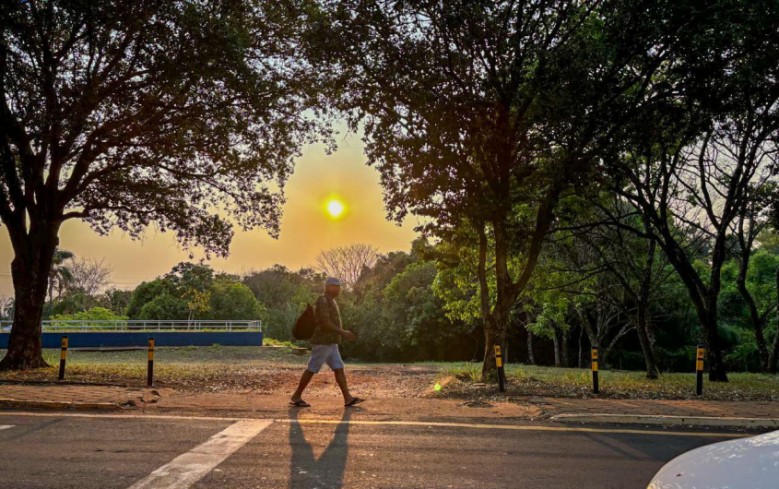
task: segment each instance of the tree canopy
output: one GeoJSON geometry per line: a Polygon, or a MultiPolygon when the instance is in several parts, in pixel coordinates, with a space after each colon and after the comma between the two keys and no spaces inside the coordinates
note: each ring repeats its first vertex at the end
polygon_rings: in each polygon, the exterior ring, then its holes
{"type": "Polygon", "coordinates": [[[0,368],[28,368],[44,365],[40,350],[40,320],[53,256],[62,222],[81,218],[101,235],[117,228],[136,238],[150,225],[175,234],[184,247],[198,246],[210,253],[227,255],[234,222],[244,228],[260,227],[277,236],[284,185],[302,145],[328,133],[318,111],[317,72],[296,53],[300,17],[295,2],[80,1],[3,2],[0,14],[0,218],[15,251],[12,271],[16,296],[15,322],[7,355],[0,368]]]}
{"type": "Polygon", "coordinates": [[[621,150],[626,128],[645,117],[656,103],[672,96],[671,85],[662,82],[677,54],[675,50],[677,35],[701,20],[692,6],[675,7],[675,2],[486,1],[442,3],[421,0],[389,2],[373,1],[338,2],[312,22],[307,45],[313,58],[330,65],[335,78],[334,103],[346,113],[353,127],[364,130],[367,160],[380,171],[389,216],[401,221],[408,213],[430,218],[421,230],[446,240],[466,226],[472,228],[473,241],[465,245],[480,249],[477,265],[481,310],[487,347],[483,373],[495,371],[492,343],[505,345],[509,313],[533,276],[546,235],[554,228],[556,202],[567,192],[604,180],[602,161],[621,150]],[[495,288],[491,291],[487,280],[486,255],[494,258],[495,288]]]}

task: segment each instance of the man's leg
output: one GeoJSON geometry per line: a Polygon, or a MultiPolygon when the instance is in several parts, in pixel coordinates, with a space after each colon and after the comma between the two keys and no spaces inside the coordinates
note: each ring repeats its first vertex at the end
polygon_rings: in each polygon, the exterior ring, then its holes
{"type": "Polygon", "coordinates": [[[292,395],[291,400],[293,403],[301,400],[304,391],[313,377],[320,369],[326,360],[329,350],[326,345],[312,345],[311,355],[306,369],[301,376],[298,387],[294,394],[292,395]]]}
{"type": "Polygon", "coordinates": [[[294,402],[300,400],[305,389],[315,374],[306,368],[303,373],[300,379],[298,387],[294,394],[292,395],[291,400],[294,402]]]}
{"type": "Polygon", "coordinates": [[[363,401],[363,399],[352,396],[349,390],[344,368],[344,364],[337,344],[330,346],[330,355],[327,360],[327,363],[333,371],[335,376],[336,381],[340,388],[343,396],[345,405],[350,406],[355,405],[363,401]]]}
{"type": "Polygon", "coordinates": [[[344,368],[338,368],[334,370],[335,379],[340,388],[344,398],[345,404],[347,404],[352,401],[353,397],[350,393],[349,390],[346,377],[344,368]]]}

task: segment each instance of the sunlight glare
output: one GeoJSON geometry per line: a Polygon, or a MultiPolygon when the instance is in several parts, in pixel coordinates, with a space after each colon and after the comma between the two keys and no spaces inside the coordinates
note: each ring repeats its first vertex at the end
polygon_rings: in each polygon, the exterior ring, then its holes
{"type": "Polygon", "coordinates": [[[327,211],[330,217],[335,219],[339,217],[344,213],[345,207],[343,203],[336,199],[331,199],[327,204],[327,211]]]}

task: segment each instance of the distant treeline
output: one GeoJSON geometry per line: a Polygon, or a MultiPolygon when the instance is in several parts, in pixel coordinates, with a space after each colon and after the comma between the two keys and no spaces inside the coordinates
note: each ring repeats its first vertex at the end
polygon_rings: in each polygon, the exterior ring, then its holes
{"type": "MultiPolygon", "coordinates": [[[[465,251],[442,242],[432,246],[422,239],[413,242],[411,251],[383,254],[364,268],[353,285],[344,289],[338,300],[345,327],[359,333],[359,342],[343,344],[346,355],[368,361],[482,360],[484,345],[475,262],[476,250],[465,251]]],[[[633,281],[615,279],[615,273],[628,273],[631,261],[647,260],[646,250],[637,245],[638,237],[628,236],[620,243],[614,236],[598,241],[596,232],[590,228],[586,239],[567,235],[565,239],[552,240],[543,255],[536,277],[510,316],[509,361],[579,367],[586,366],[590,345],[600,345],[605,364],[615,368],[638,369],[646,367],[636,329],[636,297],[631,290],[633,281]],[[596,253],[594,246],[606,243],[621,254],[608,257],[605,248],[596,253]]],[[[307,267],[294,272],[280,265],[240,276],[215,272],[208,264],[180,263],[166,274],[128,291],[112,289],[91,295],[78,286],[67,286],[46,305],[50,319],[153,319],[170,320],[207,319],[262,320],[266,337],[291,341],[291,326],[306,303],[313,303],[322,290],[325,274],[307,267]]],[[[646,314],[653,347],[660,370],[689,370],[701,329],[683,285],[661,254],[652,256],[654,271],[646,314]]],[[[759,371],[761,366],[749,305],[739,291],[740,261],[734,255],[723,267],[719,322],[729,369],[759,371]]],[[[776,332],[776,275],[779,268],[779,239],[767,230],[760,235],[743,284],[753,293],[754,305],[765,324],[765,335],[772,339],[776,332]]],[[[695,266],[706,268],[703,258],[695,266]]]]}

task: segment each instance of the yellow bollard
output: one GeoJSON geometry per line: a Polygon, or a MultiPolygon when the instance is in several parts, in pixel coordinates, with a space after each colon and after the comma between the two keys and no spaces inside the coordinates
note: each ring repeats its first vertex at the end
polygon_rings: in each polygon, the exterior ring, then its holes
{"type": "Polygon", "coordinates": [[[148,338],[148,353],[147,376],[147,387],[153,387],[153,368],[154,360],[155,340],[152,338],[148,338]]]}
{"type": "Polygon", "coordinates": [[[68,336],[62,336],[61,341],[61,350],[59,371],[58,380],[64,380],[65,371],[67,355],[68,345],[68,336]]]}
{"type": "Polygon", "coordinates": [[[704,360],[705,356],[705,345],[700,344],[697,346],[696,357],[696,395],[702,395],[703,387],[704,360]]]}
{"type": "Polygon", "coordinates": [[[496,344],[495,343],[494,348],[496,365],[498,373],[499,389],[500,392],[505,392],[505,373],[503,364],[503,360],[500,345],[496,344]]]}

